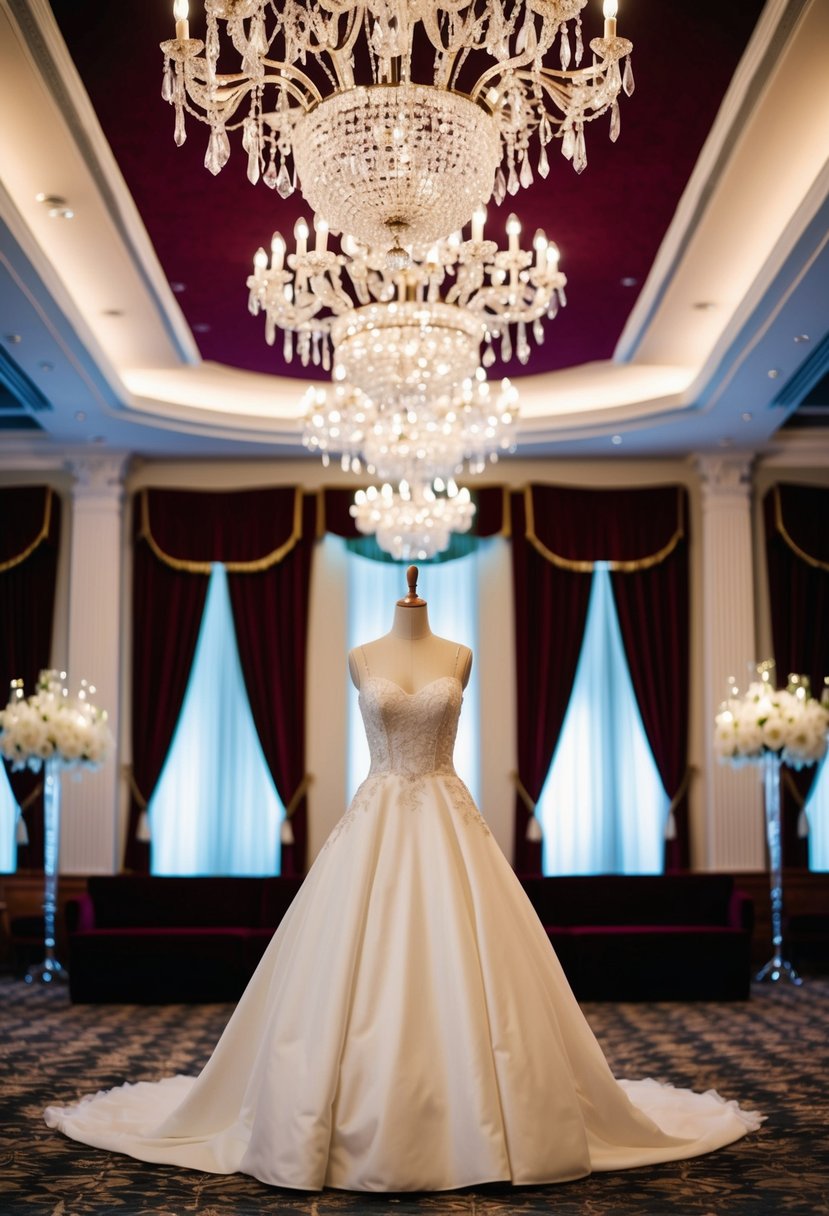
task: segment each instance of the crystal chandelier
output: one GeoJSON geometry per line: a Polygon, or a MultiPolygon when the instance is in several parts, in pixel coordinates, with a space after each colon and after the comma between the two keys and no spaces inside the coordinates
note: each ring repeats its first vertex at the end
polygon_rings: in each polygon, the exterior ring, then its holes
{"type": "Polygon", "coordinates": [[[463,533],[469,530],[475,511],[467,488],[459,489],[452,479],[446,485],[439,479],[435,484],[402,482],[396,493],[387,482],[380,490],[373,486],[357,492],[350,512],[360,533],[374,534],[380,547],[398,561],[426,560],[445,550],[453,533],[463,533]]]}
{"type": "Polygon", "coordinates": [[[405,265],[344,236],[339,255],[330,249],[327,223],[315,218],[315,247],[308,250],[309,225],[301,218],[295,226],[296,251],[286,256],[287,244],[279,232],[272,237],[270,258],[263,247],[255,253],[253,274],[247,278],[251,314],[265,313],[266,339],[272,345],[278,328],[284,331],[283,352],[287,362],[293,358],[294,344],[303,366],[312,363],[328,371],[333,366],[333,378],[372,396],[395,401],[401,393],[433,394],[450,390],[473,376],[480,363],[490,367],[496,358],[496,346],[505,362],[514,354],[523,365],[530,358],[529,330],[538,344],[544,340],[543,318],[553,318],[565,301],[565,277],[558,267],[559,251],[540,228],[535,234],[532,252],[520,248],[521,223],[514,214],[506,220],[508,247],[500,250],[496,241],[484,239],[485,208],[475,210],[468,240],[459,231],[425,249],[412,249],[405,265]]]}
{"type": "Polygon", "coordinates": [[[174,0],[175,38],[161,43],[165,58],[161,95],[175,107],[175,142],[186,139],[185,112],[210,126],[205,165],[217,174],[231,155],[229,133],[239,129],[250,181],[262,179],[286,198],[298,184],[307,202],[332,230],[350,234],[367,246],[382,249],[403,244],[427,245],[464,227],[477,207],[493,196],[496,202],[534,180],[530,152],[542,178],[549,172],[547,148],[554,138],[578,173],[586,166],[585,126],[609,112],[611,140],[619,136],[619,92],[632,93],[631,42],[616,35],[616,0],[605,0],[603,37],[591,40],[592,62],[583,66],[581,16],[586,0],[284,0],[205,0],[206,40],[190,38],[187,0],[174,0]],[[221,25],[240,62],[235,72],[220,71],[221,25]],[[559,67],[550,64],[557,44],[559,67]]]}
{"type": "Polygon", "coordinates": [[[326,467],[332,455],[339,455],[343,470],[359,474],[363,471],[386,482],[417,484],[425,481],[448,480],[464,471],[477,475],[501,453],[513,450],[519,395],[506,378],[495,390],[480,367],[473,377],[448,393],[399,400],[393,403],[381,397],[371,398],[359,390],[338,385],[332,390],[314,387],[306,394],[303,444],[309,451],[320,456],[326,467]]]}

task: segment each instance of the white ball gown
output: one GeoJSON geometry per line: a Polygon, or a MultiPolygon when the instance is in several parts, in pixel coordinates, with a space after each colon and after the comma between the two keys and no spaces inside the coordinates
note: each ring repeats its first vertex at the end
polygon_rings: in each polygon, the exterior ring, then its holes
{"type": "Polygon", "coordinates": [[[49,1125],[84,1143],[149,1161],[219,1173],[244,1172],[275,1186],[313,1190],[327,1187],[364,1191],[444,1190],[503,1180],[522,1185],[572,1180],[596,1170],[614,1170],[694,1156],[725,1145],[758,1126],[761,1118],[712,1093],[699,1094],[650,1081],[616,1081],[572,993],[536,914],[451,762],[463,691],[457,677],[441,677],[412,695],[382,677],[364,677],[359,698],[372,758],[370,774],[325,844],[201,1074],[126,1085],[45,1112],[49,1125]]]}

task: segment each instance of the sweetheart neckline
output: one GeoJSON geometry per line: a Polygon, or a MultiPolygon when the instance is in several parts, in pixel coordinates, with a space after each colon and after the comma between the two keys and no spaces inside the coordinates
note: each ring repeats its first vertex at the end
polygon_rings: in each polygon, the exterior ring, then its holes
{"type": "MultiPolygon", "coordinates": [[[[412,692],[407,691],[394,681],[382,676],[367,674],[366,681],[380,681],[390,685],[404,696],[410,698],[418,696],[422,692],[443,680],[451,680],[462,686],[460,678],[455,675],[446,675],[440,676],[431,681],[412,692]]],[[[364,686],[362,684],[358,692],[362,693],[364,686]]]]}

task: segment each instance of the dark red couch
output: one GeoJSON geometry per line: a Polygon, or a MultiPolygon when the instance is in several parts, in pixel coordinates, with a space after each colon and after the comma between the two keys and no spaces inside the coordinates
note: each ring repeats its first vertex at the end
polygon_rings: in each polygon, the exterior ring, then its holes
{"type": "Polygon", "coordinates": [[[90,877],[86,895],[67,904],[70,989],[72,1001],[147,1003],[233,1001],[239,997],[300,885],[299,878],[163,877],[120,875],[90,877]]]}
{"type": "MultiPolygon", "coordinates": [[[[299,878],[165,878],[129,875],[90,877],[87,895],[68,904],[70,990],[73,1001],[150,1003],[238,1000],[300,884],[299,878]]],[[[730,1000],[748,997],[751,970],[750,951],[753,905],[727,875],[692,874],[650,877],[605,876],[523,879],[523,884],[554,946],[576,995],[583,1000],[730,1000]]]]}
{"type": "Polygon", "coordinates": [[[675,874],[662,876],[610,876],[527,878],[522,883],[550,938],[576,996],[581,1000],[745,1000],[750,994],[753,902],[736,888],[732,876],[717,874],[675,874]]]}

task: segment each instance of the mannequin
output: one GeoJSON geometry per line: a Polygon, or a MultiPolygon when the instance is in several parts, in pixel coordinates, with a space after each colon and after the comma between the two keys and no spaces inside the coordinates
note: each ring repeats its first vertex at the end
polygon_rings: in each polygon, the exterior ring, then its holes
{"type": "Polygon", "coordinates": [[[417,595],[418,568],[412,564],[407,571],[408,594],[396,603],[391,630],[384,636],[352,650],[348,657],[350,676],[358,690],[366,675],[379,677],[397,685],[405,693],[413,695],[429,684],[443,677],[456,676],[464,689],[467,685],[472,667],[472,652],[467,646],[439,637],[431,632],[426,601],[417,595]]]}

